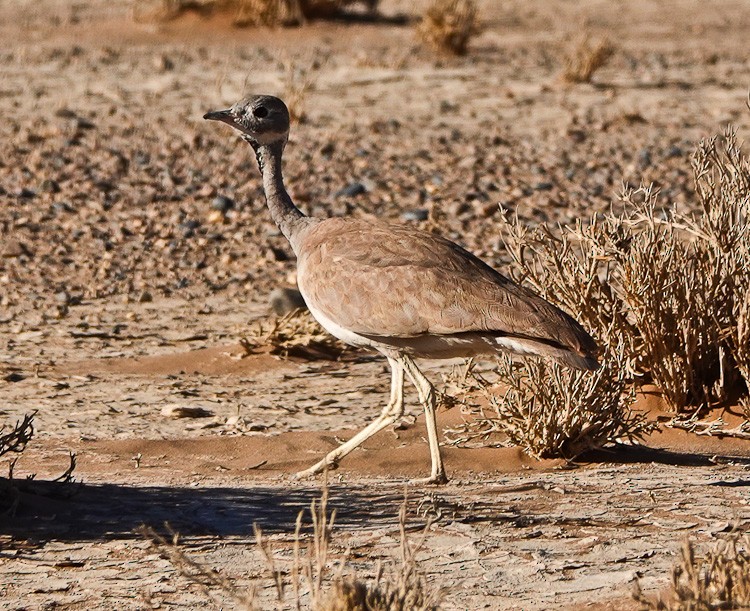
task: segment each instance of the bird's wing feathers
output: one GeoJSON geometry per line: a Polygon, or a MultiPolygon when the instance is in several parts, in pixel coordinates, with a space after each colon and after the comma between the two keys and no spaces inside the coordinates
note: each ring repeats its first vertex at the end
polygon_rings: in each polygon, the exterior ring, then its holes
{"type": "Polygon", "coordinates": [[[582,354],[595,352],[595,345],[586,332],[571,317],[526,289],[517,285],[453,242],[431,234],[388,224],[351,219],[331,218],[312,226],[303,238],[298,263],[300,288],[311,306],[344,328],[362,335],[380,337],[413,337],[426,334],[447,335],[471,332],[487,332],[551,342],[582,354]]]}

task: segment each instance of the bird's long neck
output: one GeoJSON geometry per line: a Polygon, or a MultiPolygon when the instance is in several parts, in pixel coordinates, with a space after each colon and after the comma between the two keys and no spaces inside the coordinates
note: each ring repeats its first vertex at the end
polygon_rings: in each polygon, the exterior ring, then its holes
{"type": "Polygon", "coordinates": [[[279,141],[269,144],[260,145],[252,143],[255,150],[258,163],[262,176],[264,190],[269,210],[274,221],[296,252],[296,237],[300,229],[307,225],[309,219],[295,206],[284,185],[282,174],[282,154],[284,146],[284,142],[279,141]]]}

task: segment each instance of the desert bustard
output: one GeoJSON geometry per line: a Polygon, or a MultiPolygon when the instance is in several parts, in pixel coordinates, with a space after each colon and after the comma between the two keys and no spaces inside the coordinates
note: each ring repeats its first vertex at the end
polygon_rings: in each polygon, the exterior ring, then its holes
{"type": "Polygon", "coordinates": [[[375,420],[312,467],[296,475],[303,476],[319,473],[338,462],[372,435],[399,420],[403,414],[403,392],[404,374],[414,383],[425,412],[431,459],[431,476],[424,483],[445,483],[447,479],[441,457],[435,417],[435,389],[415,364],[414,357],[438,359],[492,354],[503,351],[526,355],[548,356],[563,364],[584,370],[598,367],[595,342],[574,319],[530,291],[520,287],[453,242],[426,232],[398,225],[351,218],[310,218],[296,208],[284,186],[282,176],[282,154],[288,139],[290,123],[287,107],[276,97],[263,95],[247,97],[228,109],[207,113],[203,118],[221,121],[235,128],[255,151],[271,216],[289,242],[297,257],[299,288],[313,316],[330,333],[350,345],[372,347],[386,356],[392,371],[390,401],[375,420]]]}

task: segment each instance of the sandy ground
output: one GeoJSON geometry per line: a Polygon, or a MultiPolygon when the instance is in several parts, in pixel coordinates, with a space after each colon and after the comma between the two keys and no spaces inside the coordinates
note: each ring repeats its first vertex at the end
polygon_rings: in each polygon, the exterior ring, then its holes
{"type": "MultiPolygon", "coordinates": [[[[498,229],[499,204],[529,222],[567,222],[614,206],[621,183],[657,182],[667,200],[691,207],[690,154],[696,142],[733,124],[748,134],[746,37],[750,12],[744,2],[559,2],[482,2],[485,27],[466,59],[437,58],[415,44],[412,25],[390,17],[418,12],[417,3],[382,1],[382,22],[317,22],[296,30],[236,30],[224,20],[187,15],[168,23],[134,23],[126,2],[0,2],[0,97],[4,118],[0,126],[0,415],[7,424],[36,409],[36,436],[15,467],[15,475],[51,479],[66,467],[69,450],[77,454],[75,497],[55,483],[38,483],[48,497],[24,496],[15,517],[0,517],[0,609],[232,608],[234,604],[214,588],[209,594],[180,575],[133,530],[144,522],[159,529],[166,519],[182,534],[186,551],[244,588],[254,583],[271,606],[272,588],[253,540],[252,524],[258,522],[288,559],[296,513],[319,495],[319,481],[293,481],[289,474],[312,463],[376,414],[386,398],[389,377],[382,359],[350,351],[338,359],[280,359],[262,350],[244,359],[238,343],[254,320],[266,317],[269,290],[294,282],[292,254],[266,214],[253,158],[237,138],[200,120],[202,112],[230,104],[248,90],[282,94],[304,112],[287,149],[286,175],[295,200],[311,214],[371,215],[414,223],[403,214],[426,211],[426,222],[499,266],[504,260],[498,229]],[[559,82],[563,55],[582,30],[611,39],[618,51],[590,84],[571,86],[559,82]],[[164,415],[172,407],[201,407],[205,417],[184,419],[164,415]],[[233,206],[217,212],[216,196],[231,198],[233,206]],[[365,191],[350,197],[340,191],[356,183],[365,191]]],[[[432,519],[419,560],[431,583],[445,587],[445,609],[630,609],[633,579],[653,594],[666,586],[676,551],[688,535],[702,546],[733,527],[747,529],[750,444],[673,432],[653,434],[645,448],[601,452],[576,465],[532,461],[514,449],[444,449],[451,484],[437,489],[408,486],[408,523],[414,533],[432,519]]],[[[398,512],[408,478],[426,475],[429,459],[414,394],[408,391],[411,417],[349,456],[331,479],[331,506],[339,511],[333,552],[352,550],[354,565],[372,576],[377,561],[398,555],[398,512]]],[[[454,426],[463,416],[455,409],[439,413],[441,427],[454,426]]],[[[427,364],[437,383],[451,365],[427,364]]]]}

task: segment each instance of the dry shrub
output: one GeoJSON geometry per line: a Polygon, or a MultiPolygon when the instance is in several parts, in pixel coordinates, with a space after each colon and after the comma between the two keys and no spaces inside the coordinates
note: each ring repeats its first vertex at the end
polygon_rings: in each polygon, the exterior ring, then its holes
{"type": "Polygon", "coordinates": [[[473,375],[475,385],[484,393],[495,413],[488,417],[483,413],[459,429],[451,431],[454,442],[460,443],[488,437],[496,432],[504,435],[511,444],[523,448],[526,453],[537,458],[561,457],[572,460],[582,453],[618,441],[636,442],[655,427],[644,414],[636,413],[630,409],[635,397],[625,363],[625,351],[622,346],[609,349],[601,366],[595,373],[576,371],[536,359],[528,359],[524,362],[514,362],[508,357],[502,357],[496,372],[500,379],[499,383],[491,384],[480,376],[473,375]]]}
{"type": "Polygon", "coordinates": [[[734,534],[727,538],[719,541],[701,558],[697,557],[692,542],[686,541],[681,551],[680,558],[673,568],[671,590],[666,599],[652,600],[644,595],[637,580],[635,586],[634,598],[641,603],[643,611],[709,611],[721,609],[750,609],[750,537],[734,534]]]}
{"type": "Polygon", "coordinates": [[[134,0],[134,17],[140,21],[162,21],[176,18],[186,12],[192,11],[207,15],[217,12],[227,12],[233,14],[233,24],[239,27],[254,26],[264,26],[299,25],[310,19],[332,16],[348,5],[362,2],[373,12],[376,8],[379,0],[158,0],[158,4],[153,0],[134,0]]]}
{"type": "Polygon", "coordinates": [[[240,342],[249,355],[261,347],[269,346],[271,353],[284,357],[294,356],[308,358],[315,356],[319,357],[338,358],[347,347],[324,330],[307,310],[297,310],[281,317],[273,317],[268,321],[258,321],[252,326],[249,336],[241,338],[240,342]]]}
{"type": "Polygon", "coordinates": [[[461,55],[466,53],[470,39],[478,33],[477,10],[475,0],[433,0],[428,7],[417,28],[417,35],[420,40],[438,52],[461,55]]]}
{"type": "MultiPolygon", "coordinates": [[[[9,462],[7,478],[0,476],[0,516],[14,516],[18,508],[22,494],[35,495],[39,494],[37,483],[33,474],[21,480],[14,479],[14,471],[18,456],[9,462]]],[[[26,414],[21,421],[17,421],[13,427],[7,432],[5,426],[0,427],[0,456],[12,453],[20,455],[26,448],[33,436],[34,432],[33,420],[37,411],[30,414],[26,414]]],[[[76,492],[65,485],[73,482],[72,474],[76,466],[76,456],[72,451],[69,455],[69,466],[63,473],[51,482],[61,485],[56,489],[46,486],[45,496],[67,498],[76,492]]]]}
{"type": "Polygon", "coordinates": [[[733,397],[747,395],[750,367],[748,360],[748,291],[750,287],[750,256],[747,244],[750,239],[750,168],[731,130],[721,139],[715,138],[700,144],[692,162],[701,214],[689,215],[660,209],[657,193],[650,187],[625,190],[621,197],[629,209],[626,214],[596,217],[589,223],[562,228],[560,237],[547,227],[526,230],[516,219],[504,223],[504,239],[512,261],[512,274],[579,319],[603,344],[623,346],[626,352],[625,366],[635,374],[649,378],[660,387],[672,411],[715,404],[733,397]]]}
{"type": "Polygon", "coordinates": [[[7,433],[5,424],[0,429],[0,456],[10,453],[22,453],[33,436],[34,432],[33,421],[36,412],[25,415],[21,421],[17,421],[13,427],[7,433]]]}
{"type": "MultiPolygon", "coordinates": [[[[402,505],[399,516],[399,525],[401,537],[400,562],[386,571],[379,563],[374,580],[367,582],[348,566],[343,558],[334,571],[330,550],[336,511],[328,512],[328,487],[325,483],[320,501],[313,501],[309,509],[312,526],[312,533],[308,542],[303,534],[305,511],[298,514],[294,536],[290,570],[282,570],[275,551],[256,525],[256,544],[264,559],[272,583],[275,589],[278,609],[289,608],[291,603],[296,609],[308,608],[312,611],[437,611],[441,590],[430,590],[423,572],[419,570],[415,558],[421,543],[413,547],[406,535],[406,502],[402,505]],[[291,586],[293,599],[288,601],[287,592],[291,586]]],[[[208,595],[213,587],[222,592],[242,608],[251,611],[267,607],[261,607],[255,589],[246,592],[238,588],[228,579],[202,563],[191,558],[180,548],[178,536],[167,526],[173,538],[169,541],[149,527],[142,527],[140,531],[160,553],[167,557],[182,575],[203,586],[208,595]]]]}
{"type": "Polygon", "coordinates": [[[589,36],[585,36],[578,42],[573,50],[565,57],[565,65],[562,75],[563,80],[570,83],[589,83],[596,71],[605,65],[614,53],[614,46],[605,38],[592,40],[589,36]]]}

